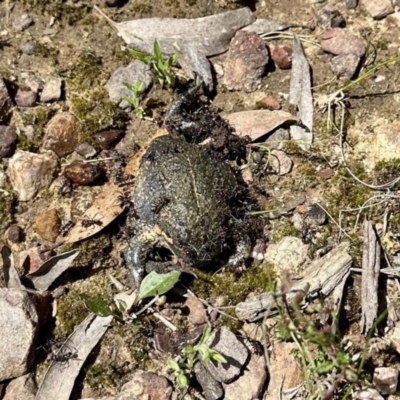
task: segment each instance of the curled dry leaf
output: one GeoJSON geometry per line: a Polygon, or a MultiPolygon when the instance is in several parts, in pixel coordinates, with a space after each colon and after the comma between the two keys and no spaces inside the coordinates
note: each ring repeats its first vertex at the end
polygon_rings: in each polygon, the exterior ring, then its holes
{"type": "Polygon", "coordinates": [[[239,136],[249,136],[253,142],[254,141],[274,130],[285,123],[292,123],[297,121],[296,117],[289,113],[284,111],[278,110],[273,111],[269,110],[252,110],[248,111],[244,111],[233,113],[223,117],[235,128],[236,132],[239,136]]]}
{"type": "Polygon", "coordinates": [[[63,344],[55,356],[57,361],[52,361],[38,390],[35,400],[69,400],[75,381],[86,359],[92,350],[97,344],[105,333],[113,319],[113,316],[104,317],[100,317],[90,314],[76,329],[63,344]]]}

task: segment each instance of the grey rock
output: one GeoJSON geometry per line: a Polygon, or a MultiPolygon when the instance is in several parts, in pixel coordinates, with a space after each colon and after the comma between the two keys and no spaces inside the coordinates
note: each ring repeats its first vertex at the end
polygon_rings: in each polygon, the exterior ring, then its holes
{"type": "Polygon", "coordinates": [[[343,79],[351,79],[355,75],[359,65],[360,61],[360,57],[354,54],[342,54],[344,55],[339,55],[332,58],[331,62],[331,66],[332,70],[338,78],[343,79]]]}
{"type": "Polygon", "coordinates": [[[13,189],[17,192],[19,201],[30,201],[38,192],[38,191],[49,186],[56,176],[58,172],[58,165],[56,160],[46,155],[32,153],[24,151],[17,151],[10,160],[7,171],[13,189]]]}
{"type": "Polygon", "coordinates": [[[226,364],[218,363],[212,363],[204,364],[205,367],[216,380],[220,382],[228,383],[238,377],[248,358],[248,350],[227,327],[223,327],[212,333],[206,344],[206,345],[222,354],[228,362],[226,364]]]}
{"type": "Polygon", "coordinates": [[[34,400],[37,389],[37,386],[33,378],[33,374],[27,374],[13,380],[7,385],[5,397],[4,396],[3,400],[34,400]]]}
{"type": "Polygon", "coordinates": [[[36,93],[40,91],[39,90],[43,89],[44,85],[44,84],[43,80],[34,75],[28,75],[25,79],[25,83],[30,89],[36,93]]]}
{"type": "Polygon", "coordinates": [[[8,90],[2,78],[0,78],[0,123],[5,122],[9,115],[11,111],[12,105],[12,101],[9,95],[8,90]]]}
{"type": "Polygon", "coordinates": [[[210,373],[201,362],[197,362],[194,367],[194,373],[198,382],[202,388],[204,397],[208,400],[216,400],[221,399],[224,395],[224,391],[220,382],[216,381],[210,373]]]}
{"type": "Polygon", "coordinates": [[[35,105],[37,98],[37,93],[33,91],[25,91],[19,90],[16,94],[14,99],[18,107],[32,107],[35,105]]]}
{"type": "Polygon", "coordinates": [[[261,84],[261,79],[269,60],[268,50],[263,40],[256,34],[252,32],[238,31],[231,42],[224,68],[225,72],[225,84],[228,90],[242,90],[246,92],[252,92],[258,89],[261,84]]]}
{"type": "Polygon", "coordinates": [[[96,149],[88,143],[87,142],[83,142],[78,145],[75,150],[77,153],[86,159],[89,159],[95,156],[97,153],[96,149]]]}
{"type": "Polygon", "coordinates": [[[346,8],[349,9],[354,9],[356,8],[358,4],[358,0],[346,0],[346,8]]]}
{"type": "Polygon", "coordinates": [[[28,41],[23,43],[20,48],[23,53],[27,55],[32,55],[34,54],[35,46],[33,42],[28,41]]]}
{"type": "Polygon", "coordinates": [[[324,29],[328,29],[338,27],[344,27],[346,23],[344,18],[338,9],[334,6],[330,5],[326,5],[321,9],[319,10],[318,15],[317,21],[318,25],[324,29]]]}
{"type": "Polygon", "coordinates": [[[152,82],[152,74],[149,66],[139,60],[135,60],[126,67],[121,67],[114,71],[110,78],[105,86],[111,100],[119,104],[120,108],[125,109],[131,106],[127,101],[122,98],[125,96],[130,97],[133,93],[123,85],[126,83],[143,82],[143,92],[148,90],[152,82]]]}
{"type": "Polygon", "coordinates": [[[321,225],[325,224],[327,220],[327,216],[325,212],[319,205],[315,203],[316,204],[312,204],[308,213],[308,215],[317,225],[321,225]]]}
{"type": "Polygon", "coordinates": [[[27,372],[34,357],[34,342],[36,337],[38,326],[38,316],[36,310],[27,293],[27,292],[15,289],[0,288],[0,341],[1,345],[0,358],[0,381],[19,377],[27,372]]]}
{"type": "Polygon", "coordinates": [[[256,354],[252,353],[250,360],[241,376],[236,380],[228,385],[224,385],[225,391],[225,395],[224,400],[237,400],[240,392],[240,400],[247,400],[260,399],[262,398],[263,390],[267,376],[267,372],[264,354],[256,354]]]}
{"type": "Polygon", "coordinates": [[[16,148],[17,138],[16,130],[14,126],[10,126],[0,125],[0,159],[7,157],[11,157],[14,153],[16,148]]]}
{"type": "Polygon", "coordinates": [[[40,96],[40,101],[45,103],[48,102],[56,101],[60,99],[62,92],[62,79],[60,78],[52,78],[45,84],[42,92],[40,96]]]}
{"type": "Polygon", "coordinates": [[[370,15],[375,19],[381,19],[388,15],[389,14],[393,13],[394,11],[393,5],[391,0],[363,0],[362,4],[370,15]]]}
{"type": "Polygon", "coordinates": [[[336,55],[347,54],[354,54],[359,57],[363,57],[366,51],[367,46],[365,41],[359,37],[350,33],[346,30],[341,28],[334,28],[324,32],[321,37],[321,48],[325,51],[336,55]]]}
{"type": "Polygon", "coordinates": [[[363,390],[355,393],[353,397],[354,400],[384,400],[384,399],[379,393],[376,389],[370,388],[363,390]]]}
{"type": "Polygon", "coordinates": [[[60,158],[73,152],[78,143],[79,138],[78,131],[78,121],[75,116],[67,112],[62,112],[55,115],[49,122],[45,130],[45,135],[43,139],[43,148],[54,151],[60,158]]]}
{"type": "Polygon", "coordinates": [[[15,224],[11,225],[8,231],[8,239],[13,243],[19,243],[23,240],[24,234],[24,233],[23,229],[19,226],[15,224]]]}
{"type": "Polygon", "coordinates": [[[13,26],[14,30],[18,31],[22,31],[26,29],[34,23],[34,21],[32,17],[25,13],[16,18],[13,22],[13,26]]]}

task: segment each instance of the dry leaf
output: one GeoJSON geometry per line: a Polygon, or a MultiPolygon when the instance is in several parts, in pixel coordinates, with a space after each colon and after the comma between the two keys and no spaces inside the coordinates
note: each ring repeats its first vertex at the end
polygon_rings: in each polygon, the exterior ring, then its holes
{"type": "Polygon", "coordinates": [[[236,132],[239,136],[249,136],[253,142],[254,141],[263,136],[269,133],[277,128],[287,122],[294,122],[298,119],[288,112],[277,110],[251,110],[249,111],[244,111],[233,113],[223,117],[235,128],[236,132]]]}

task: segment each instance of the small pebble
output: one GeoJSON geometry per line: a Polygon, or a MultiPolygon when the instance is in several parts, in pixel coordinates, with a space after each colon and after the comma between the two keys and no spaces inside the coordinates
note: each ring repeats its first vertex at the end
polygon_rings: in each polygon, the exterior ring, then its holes
{"type": "Polygon", "coordinates": [[[333,177],[334,173],[334,171],[330,168],[324,168],[326,169],[321,169],[321,170],[317,172],[318,176],[319,176],[324,179],[329,179],[333,177]]]}
{"type": "Polygon", "coordinates": [[[20,48],[23,53],[27,55],[33,55],[34,53],[35,47],[34,43],[29,41],[30,42],[24,42],[21,46],[20,48]]]}
{"type": "Polygon", "coordinates": [[[115,129],[99,132],[93,135],[94,138],[101,147],[102,149],[107,150],[111,148],[122,138],[123,134],[123,132],[119,130],[115,129]]]}
{"type": "Polygon", "coordinates": [[[18,107],[33,107],[35,104],[37,99],[37,95],[38,94],[33,91],[26,91],[18,90],[14,99],[18,107]]]}
{"type": "Polygon", "coordinates": [[[45,103],[48,102],[56,101],[60,99],[62,91],[62,79],[60,78],[54,78],[52,79],[51,79],[47,82],[46,83],[40,96],[40,101],[45,103]]]}
{"type": "Polygon", "coordinates": [[[10,157],[14,154],[16,147],[17,141],[17,137],[16,130],[14,126],[10,126],[0,125],[0,158],[10,157]]]}
{"type": "Polygon", "coordinates": [[[335,55],[348,54],[353,54],[359,57],[363,57],[367,49],[367,45],[365,41],[359,37],[351,33],[344,29],[340,28],[334,28],[324,32],[321,37],[321,48],[326,52],[331,53],[335,55]]]}
{"type": "Polygon", "coordinates": [[[273,48],[271,55],[271,57],[275,64],[279,69],[286,70],[291,68],[292,64],[292,55],[293,51],[292,48],[286,45],[278,45],[273,48]]]}
{"type": "Polygon", "coordinates": [[[271,96],[266,96],[260,101],[264,104],[271,110],[278,110],[282,107],[281,106],[278,100],[271,96]]]}
{"type": "Polygon", "coordinates": [[[9,227],[8,234],[8,238],[11,242],[16,243],[18,243],[22,242],[24,237],[24,233],[23,229],[19,226],[15,224],[9,227]]]}
{"type": "Polygon", "coordinates": [[[358,0],[346,0],[346,8],[349,9],[354,9],[356,8],[358,4],[358,0]]]}
{"type": "Polygon", "coordinates": [[[17,18],[13,21],[13,28],[17,31],[22,31],[26,29],[34,23],[32,17],[27,14],[23,14],[17,18]]]}
{"type": "Polygon", "coordinates": [[[96,149],[88,143],[87,142],[83,142],[78,145],[75,150],[77,153],[86,159],[89,159],[95,156],[97,153],[96,149]]]}
{"type": "Polygon", "coordinates": [[[194,325],[201,325],[206,323],[207,321],[207,317],[205,308],[202,302],[196,298],[194,297],[190,297],[185,301],[185,305],[189,308],[190,311],[188,317],[189,322],[194,325]]]}
{"type": "Polygon", "coordinates": [[[281,176],[286,174],[290,172],[292,168],[293,164],[293,162],[286,154],[286,153],[280,150],[272,150],[271,153],[271,157],[270,162],[271,166],[276,173],[281,176]]]}
{"type": "Polygon", "coordinates": [[[317,204],[312,204],[312,205],[309,210],[308,215],[317,225],[322,225],[326,223],[327,217],[327,216],[324,210],[317,204]]]}
{"type": "Polygon", "coordinates": [[[332,70],[339,79],[346,79],[350,80],[356,74],[361,58],[354,54],[343,54],[333,57],[330,63],[332,70]]]}
{"type": "Polygon", "coordinates": [[[36,228],[36,233],[43,239],[48,241],[53,242],[57,239],[59,232],[60,223],[60,219],[58,215],[57,210],[51,209],[43,212],[37,215],[35,222],[36,228]]]}
{"type": "Polygon", "coordinates": [[[103,174],[103,170],[95,164],[92,164],[76,160],[72,162],[72,163],[65,167],[64,173],[65,177],[74,183],[82,186],[91,184],[101,177],[103,174]]]}
{"type": "Polygon", "coordinates": [[[44,87],[44,82],[39,78],[34,75],[28,75],[25,79],[25,83],[30,89],[36,93],[44,87]]]}
{"type": "Polygon", "coordinates": [[[318,15],[317,21],[320,26],[324,29],[328,29],[338,27],[344,27],[346,24],[344,18],[338,9],[334,6],[330,5],[325,6],[319,10],[318,15]]]}
{"type": "Polygon", "coordinates": [[[4,81],[0,76],[0,123],[5,122],[6,122],[13,106],[13,104],[8,91],[7,87],[4,82],[4,81]]]}

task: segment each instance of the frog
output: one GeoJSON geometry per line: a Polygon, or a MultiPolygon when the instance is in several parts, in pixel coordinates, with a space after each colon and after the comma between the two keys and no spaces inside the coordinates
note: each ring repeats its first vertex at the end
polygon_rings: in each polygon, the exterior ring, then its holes
{"type": "MultiPolygon", "coordinates": [[[[152,141],[141,159],[139,170],[134,183],[131,196],[135,217],[133,222],[136,233],[130,240],[126,256],[126,261],[135,281],[138,286],[145,275],[145,262],[149,249],[157,243],[160,243],[171,251],[184,266],[201,268],[210,264],[225,251],[227,240],[231,233],[231,215],[230,204],[235,195],[237,184],[237,180],[231,166],[212,155],[206,148],[194,143],[190,143],[177,131],[177,115],[181,113],[181,108],[198,89],[196,86],[172,105],[166,117],[166,127],[170,126],[169,134],[157,137],[152,141]]],[[[186,122],[181,125],[187,128],[192,123],[186,122]]]]}

